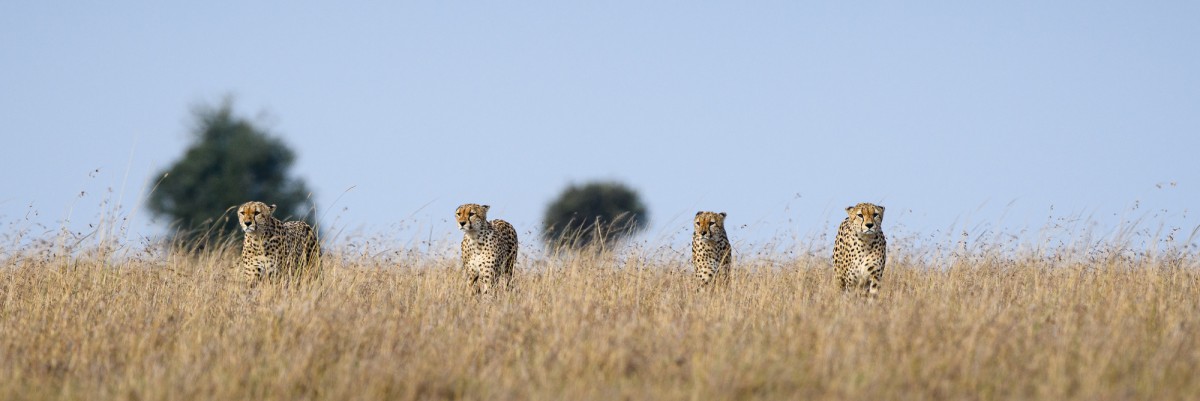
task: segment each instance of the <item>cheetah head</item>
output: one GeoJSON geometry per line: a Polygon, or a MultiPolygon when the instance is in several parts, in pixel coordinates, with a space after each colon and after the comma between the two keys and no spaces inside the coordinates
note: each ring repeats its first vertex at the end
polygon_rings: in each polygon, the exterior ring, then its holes
{"type": "Polygon", "coordinates": [[[463,204],[456,209],[455,216],[458,227],[463,231],[469,234],[473,234],[483,227],[486,222],[486,214],[490,207],[489,205],[467,204],[463,204]]]}
{"type": "Polygon", "coordinates": [[[720,237],[724,232],[724,221],[726,216],[725,212],[716,213],[712,212],[701,211],[696,214],[694,219],[695,229],[695,233],[701,237],[704,241],[714,241],[720,237]]]}
{"type": "Polygon", "coordinates": [[[851,227],[862,237],[873,237],[881,232],[883,215],[885,208],[880,206],[869,203],[860,203],[854,206],[847,207],[848,219],[851,223],[851,227]]]}
{"type": "Polygon", "coordinates": [[[240,206],[237,213],[239,221],[239,226],[244,232],[249,233],[255,232],[259,227],[269,219],[272,213],[276,208],[276,204],[268,205],[262,202],[255,201],[251,201],[240,206]]]}

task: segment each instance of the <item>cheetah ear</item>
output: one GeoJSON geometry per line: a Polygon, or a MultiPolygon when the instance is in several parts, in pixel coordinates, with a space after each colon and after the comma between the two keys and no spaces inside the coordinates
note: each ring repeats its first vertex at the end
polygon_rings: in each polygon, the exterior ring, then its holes
{"type": "Polygon", "coordinates": [[[702,211],[698,211],[695,216],[697,216],[697,217],[701,215],[704,212],[702,211]]]}
{"type": "Polygon", "coordinates": [[[719,215],[723,218],[727,216],[727,213],[725,212],[720,212],[719,215]]]}
{"type": "Polygon", "coordinates": [[[849,206],[845,208],[845,209],[848,215],[853,216],[854,214],[853,210],[855,209],[855,206],[849,206]]]}
{"type": "Polygon", "coordinates": [[[271,204],[270,206],[269,204],[269,209],[270,213],[272,213],[276,210],[277,206],[276,204],[271,204]]]}
{"type": "Polygon", "coordinates": [[[485,212],[489,210],[490,209],[490,205],[481,205],[481,207],[485,212]]]}
{"type": "Polygon", "coordinates": [[[878,214],[882,215],[884,213],[885,209],[885,207],[876,205],[878,206],[874,206],[876,207],[877,213],[878,214]]]}

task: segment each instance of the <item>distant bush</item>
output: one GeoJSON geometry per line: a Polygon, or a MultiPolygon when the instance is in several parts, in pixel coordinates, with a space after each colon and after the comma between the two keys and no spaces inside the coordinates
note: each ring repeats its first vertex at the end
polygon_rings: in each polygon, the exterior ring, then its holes
{"type": "Polygon", "coordinates": [[[546,244],[552,249],[561,247],[582,248],[592,245],[607,245],[632,235],[644,229],[648,222],[648,212],[637,192],[618,182],[593,182],[582,185],[571,185],[562,192],[554,202],[549,205],[544,215],[542,237],[546,244]]]}

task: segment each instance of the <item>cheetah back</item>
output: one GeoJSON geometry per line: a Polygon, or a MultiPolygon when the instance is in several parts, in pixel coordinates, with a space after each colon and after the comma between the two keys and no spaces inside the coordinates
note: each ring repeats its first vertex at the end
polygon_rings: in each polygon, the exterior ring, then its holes
{"type": "Polygon", "coordinates": [[[316,279],[319,275],[320,245],[315,231],[308,223],[301,221],[288,221],[283,224],[285,235],[285,248],[287,255],[280,254],[280,258],[285,258],[292,269],[292,275],[296,277],[309,276],[316,279]]]}
{"type": "Polygon", "coordinates": [[[504,220],[493,220],[492,225],[496,238],[497,266],[499,275],[510,276],[514,273],[515,262],[517,258],[519,245],[517,233],[515,229],[511,224],[504,220]]]}

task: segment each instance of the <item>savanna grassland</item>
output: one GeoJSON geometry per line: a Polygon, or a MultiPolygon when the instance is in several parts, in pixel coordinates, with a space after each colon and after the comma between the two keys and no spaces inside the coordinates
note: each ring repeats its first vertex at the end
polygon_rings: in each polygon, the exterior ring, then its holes
{"type": "Polygon", "coordinates": [[[1150,255],[1118,251],[982,252],[952,257],[894,245],[881,296],[872,301],[839,293],[825,250],[784,254],[736,252],[734,279],[725,290],[699,294],[692,289],[685,248],[651,254],[634,248],[615,252],[521,256],[514,288],[484,299],[467,292],[454,253],[403,252],[386,256],[345,246],[328,246],[323,281],[302,289],[247,288],[236,268],[238,245],[211,251],[165,250],[121,257],[85,252],[66,254],[6,249],[0,274],[0,399],[134,400],[489,399],[1194,399],[1200,393],[1200,265],[1193,253],[1150,255]]]}

